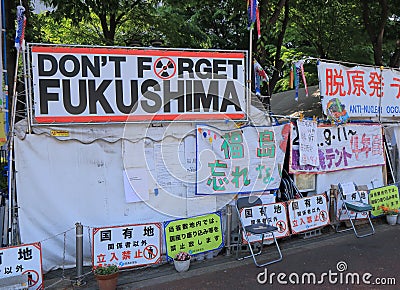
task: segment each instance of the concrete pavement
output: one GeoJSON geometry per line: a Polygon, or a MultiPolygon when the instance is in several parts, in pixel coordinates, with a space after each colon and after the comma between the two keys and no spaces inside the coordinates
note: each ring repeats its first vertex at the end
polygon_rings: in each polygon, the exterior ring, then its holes
{"type": "MultiPolygon", "coordinates": [[[[293,236],[279,242],[283,253],[283,261],[270,265],[266,268],[257,268],[251,259],[236,261],[235,256],[228,256],[221,254],[209,260],[192,262],[189,271],[182,273],[177,273],[171,263],[142,269],[129,270],[121,273],[118,282],[118,289],[255,289],[361,289],[400,289],[400,225],[389,226],[382,219],[374,220],[376,234],[365,238],[357,239],[351,230],[345,233],[336,233],[329,227],[325,228],[322,235],[307,239],[293,236]],[[381,282],[393,285],[377,285],[381,282]],[[356,280],[357,276],[359,280],[359,285],[355,285],[356,280]],[[315,285],[318,281],[323,283],[315,285]]],[[[67,277],[73,277],[74,271],[64,272],[64,279],[60,281],[60,270],[45,275],[45,283],[46,289],[97,289],[97,284],[92,274],[86,275],[85,280],[86,284],[80,287],[74,286],[67,277]]],[[[264,250],[266,255],[274,250],[272,246],[265,246],[264,250]]],[[[91,269],[85,269],[88,273],[91,269]]]]}

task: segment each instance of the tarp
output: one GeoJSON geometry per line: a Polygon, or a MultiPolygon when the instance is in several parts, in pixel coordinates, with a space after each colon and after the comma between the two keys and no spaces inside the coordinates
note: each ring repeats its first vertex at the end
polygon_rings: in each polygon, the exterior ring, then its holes
{"type": "MultiPolygon", "coordinates": [[[[75,266],[75,223],[80,222],[84,227],[84,265],[91,265],[91,253],[90,230],[95,227],[168,221],[180,217],[188,217],[213,212],[223,207],[232,199],[232,195],[210,196],[194,196],[194,173],[188,172],[183,176],[177,176],[181,186],[167,185],[157,180],[166,168],[173,173],[182,167],[181,163],[168,164],[178,159],[180,144],[192,144],[184,141],[194,138],[195,125],[191,123],[166,123],[156,126],[149,124],[130,124],[127,128],[120,124],[108,125],[42,126],[33,128],[34,134],[27,134],[27,121],[21,121],[16,128],[15,148],[16,174],[19,222],[22,243],[42,242],[44,272],[58,268],[75,266]],[[124,173],[126,168],[131,169],[144,170],[148,176],[147,188],[149,195],[145,202],[127,202],[124,185],[124,173]],[[165,149],[177,148],[170,154],[178,154],[165,159],[166,164],[157,168],[157,152],[161,152],[165,149]],[[150,148],[153,159],[149,159],[147,154],[150,148]],[[143,152],[135,151],[139,147],[143,152]]],[[[261,111],[251,108],[251,120],[257,125],[267,125],[267,120],[261,111]]],[[[236,126],[233,122],[220,123],[221,129],[230,129],[236,126]]]]}

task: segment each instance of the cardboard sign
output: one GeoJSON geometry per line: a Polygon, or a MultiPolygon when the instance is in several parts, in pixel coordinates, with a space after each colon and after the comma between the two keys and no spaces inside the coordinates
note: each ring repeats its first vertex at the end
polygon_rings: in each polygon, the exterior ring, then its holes
{"type": "MultiPolygon", "coordinates": [[[[267,204],[260,206],[255,206],[250,208],[246,208],[242,209],[240,213],[243,226],[247,226],[253,224],[259,223],[260,222],[265,223],[278,228],[278,230],[274,232],[275,237],[278,238],[289,236],[290,233],[287,216],[287,210],[285,202],[279,202],[281,203],[267,204]]],[[[248,238],[252,244],[254,242],[261,241],[261,235],[254,235],[248,234],[248,238]]],[[[272,234],[268,234],[264,236],[264,240],[272,240],[272,234]]],[[[247,242],[243,235],[242,242],[247,244],[247,242]]]]}
{"type": "Polygon", "coordinates": [[[167,249],[167,257],[169,260],[173,259],[180,252],[187,252],[193,255],[217,249],[222,248],[224,244],[222,229],[221,213],[219,212],[209,214],[185,219],[181,219],[165,222],[164,228],[165,238],[167,249]]]}
{"type": "Polygon", "coordinates": [[[231,194],[257,192],[262,192],[279,188],[289,130],[289,124],[276,126],[244,127],[236,130],[228,131],[224,131],[208,126],[197,126],[196,135],[197,148],[196,155],[196,194],[202,195],[223,194],[227,193],[231,194]]]}
{"type": "Polygon", "coordinates": [[[85,123],[163,121],[183,120],[187,121],[200,120],[222,120],[226,119],[245,120],[247,108],[246,87],[246,62],[247,54],[243,51],[207,51],[203,50],[151,49],[103,47],[62,46],[30,44],[33,81],[34,102],[34,123],[85,123]]]}
{"type": "Polygon", "coordinates": [[[21,275],[27,275],[28,279],[28,285],[29,289],[43,289],[42,257],[41,247],[41,243],[35,243],[31,244],[22,244],[22,245],[4,248],[0,248],[0,263],[1,267],[0,274],[0,279],[21,275]]]}
{"type": "Polygon", "coordinates": [[[384,214],[380,206],[385,206],[394,209],[400,209],[399,191],[397,185],[389,185],[381,188],[371,189],[369,193],[369,202],[372,207],[371,215],[378,216],[384,214]]]}
{"type": "Polygon", "coordinates": [[[114,264],[121,268],[128,268],[152,264],[160,263],[161,259],[161,223],[149,223],[145,224],[135,224],[111,227],[93,228],[93,267],[114,264]]]}
{"type": "Polygon", "coordinates": [[[307,231],[327,225],[330,223],[329,219],[327,198],[326,198],[325,194],[314,195],[314,196],[297,199],[288,201],[288,209],[289,217],[291,228],[292,233],[295,234],[307,231]]]}

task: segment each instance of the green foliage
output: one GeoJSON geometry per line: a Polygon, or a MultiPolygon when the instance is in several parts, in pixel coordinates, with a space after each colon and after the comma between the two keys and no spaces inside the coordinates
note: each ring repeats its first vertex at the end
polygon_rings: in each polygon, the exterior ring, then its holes
{"type": "Polygon", "coordinates": [[[109,275],[115,273],[119,271],[119,268],[115,265],[109,265],[105,266],[99,266],[94,270],[94,274],[97,275],[109,275]]]}
{"type": "Polygon", "coordinates": [[[166,0],[157,8],[158,20],[157,30],[165,37],[167,45],[173,47],[206,48],[233,49],[246,49],[248,44],[246,24],[246,5],[245,1],[226,0],[216,1],[204,0],[206,1],[186,1],[166,0]]]}

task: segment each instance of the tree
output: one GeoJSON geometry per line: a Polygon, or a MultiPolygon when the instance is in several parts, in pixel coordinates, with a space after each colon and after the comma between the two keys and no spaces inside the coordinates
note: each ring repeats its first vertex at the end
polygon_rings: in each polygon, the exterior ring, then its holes
{"type": "Polygon", "coordinates": [[[246,28],[246,5],[245,1],[226,0],[214,1],[210,0],[200,1],[188,1],[166,0],[157,9],[157,29],[165,40],[167,45],[173,47],[204,48],[233,49],[247,49],[248,45],[248,38],[246,28]]]}
{"type": "MultiPolygon", "coordinates": [[[[279,0],[275,5],[267,0],[261,0],[259,8],[260,14],[261,38],[257,39],[254,56],[259,59],[260,63],[268,66],[269,73],[271,76],[268,86],[263,86],[261,93],[264,95],[271,95],[276,85],[282,76],[282,70],[285,63],[282,59],[282,48],[285,35],[289,20],[289,8],[290,10],[289,0],[279,0]]],[[[269,106],[267,99],[262,99],[265,106],[269,106]]]]}
{"type": "Polygon", "coordinates": [[[374,57],[374,64],[379,66],[383,65],[383,42],[385,27],[388,20],[389,12],[388,0],[380,0],[376,1],[360,0],[363,21],[371,43],[373,47],[374,57]]]}
{"type": "Polygon", "coordinates": [[[367,37],[363,29],[361,16],[357,12],[359,7],[351,0],[333,0],[328,1],[324,0],[298,0],[293,3],[291,11],[291,33],[287,36],[287,41],[291,42],[297,50],[305,53],[306,55],[324,59],[330,59],[366,63],[372,63],[373,60],[367,57],[370,53],[370,48],[368,44],[367,37]]]}
{"type": "Polygon", "coordinates": [[[99,40],[105,45],[115,45],[115,38],[119,28],[120,29],[125,25],[132,27],[136,21],[150,20],[152,13],[154,10],[154,3],[157,1],[149,0],[91,0],[87,1],[75,0],[43,0],[44,3],[55,8],[52,12],[50,12],[55,19],[60,22],[64,19],[69,19],[72,21],[72,25],[79,25],[82,21],[87,22],[99,23],[102,33],[99,40]]]}

